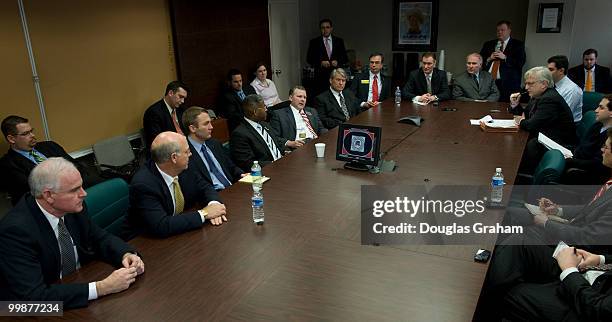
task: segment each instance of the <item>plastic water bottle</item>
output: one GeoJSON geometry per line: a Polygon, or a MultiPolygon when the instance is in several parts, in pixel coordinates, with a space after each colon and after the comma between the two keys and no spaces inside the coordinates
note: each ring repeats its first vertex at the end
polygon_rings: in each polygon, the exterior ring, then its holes
{"type": "Polygon", "coordinates": [[[504,179],[501,168],[496,168],[494,176],[492,178],[491,184],[492,188],[491,193],[491,202],[496,203],[501,203],[503,198],[503,193],[504,179]]]}
{"type": "Polygon", "coordinates": [[[402,95],[400,87],[398,86],[395,91],[395,105],[397,106],[401,105],[402,95]]]}
{"type": "Polygon", "coordinates": [[[261,191],[262,187],[262,181],[261,183],[262,176],[262,172],[261,167],[258,162],[259,161],[254,161],[254,162],[251,168],[251,173],[253,184],[252,182],[253,191],[261,191]]]}
{"type": "Polygon", "coordinates": [[[263,207],[264,203],[263,195],[262,191],[262,174],[261,167],[257,161],[254,162],[251,168],[251,174],[253,181],[252,188],[253,186],[253,195],[251,199],[253,216],[253,221],[258,225],[262,225],[264,222],[264,216],[265,216],[263,207]]]}

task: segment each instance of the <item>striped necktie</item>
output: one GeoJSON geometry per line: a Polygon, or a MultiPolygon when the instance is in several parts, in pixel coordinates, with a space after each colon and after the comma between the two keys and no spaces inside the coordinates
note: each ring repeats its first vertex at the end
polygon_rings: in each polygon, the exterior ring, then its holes
{"type": "Polygon", "coordinates": [[[302,118],[308,129],[312,134],[314,139],[315,139],[318,137],[311,124],[306,114],[302,108],[299,112],[302,118]]]}
{"type": "Polygon", "coordinates": [[[591,204],[597,200],[599,198],[604,195],[609,188],[612,184],[612,179],[610,179],[600,188],[593,198],[590,203],[591,204]]]}
{"type": "Polygon", "coordinates": [[[341,92],[339,92],[339,94],[340,106],[345,117],[345,121],[346,119],[348,121],[350,117],[346,104],[345,100],[341,92]]]}
{"type": "Polygon", "coordinates": [[[279,159],[280,159],[281,155],[279,150],[266,129],[261,125],[259,123],[259,130],[261,133],[273,157],[274,162],[275,161],[279,159]]]}
{"type": "Polygon", "coordinates": [[[230,186],[231,184],[227,179],[221,169],[218,168],[215,163],[213,159],[209,154],[208,152],[208,148],[205,143],[203,143],[201,148],[201,152],[205,159],[208,164],[210,171],[224,187],[225,188],[230,186]]]}
{"type": "Polygon", "coordinates": [[[172,117],[173,124],[177,133],[182,134],[183,134],[182,130],[177,120],[176,108],[175,110],[175,107],[172,111],[171,117],[172,117]]]}
{"type": "Polygon", "coordinates": [[[64,222],[64,218],[60,218],[58,225],[58,239],[60,251],[62,266],[62,277],[64,278],[76,270],[77,265],[76,262],[76,257],[72,240],[69,232],[64,222]]]}

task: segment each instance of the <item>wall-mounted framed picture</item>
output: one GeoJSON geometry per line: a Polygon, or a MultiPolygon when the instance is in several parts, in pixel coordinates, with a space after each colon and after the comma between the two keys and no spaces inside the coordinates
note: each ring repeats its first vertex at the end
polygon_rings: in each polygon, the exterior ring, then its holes
{"type": "Polygon", "coordinates": [[[439,4],[439,0],[421,1],[414,1],[394,0],[393,11],[393,40],[392,49],[395,51],[416,51],[420,52],[429,51],[436,51],[437,43],[438,20],[439,4]]]}
{"type": "Polygon", "coordinates": [[[563,9],[563,3],[540,3],[538,10],[538,17],[537,22],[536,33],[561,33],[561,28],[563,9]]]}

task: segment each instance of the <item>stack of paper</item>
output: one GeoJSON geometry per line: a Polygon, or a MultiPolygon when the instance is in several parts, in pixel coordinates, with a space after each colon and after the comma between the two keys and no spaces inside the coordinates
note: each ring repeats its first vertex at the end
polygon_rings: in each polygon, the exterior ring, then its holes
{"type": "Polygon", "coordinates": [[[550,150],[554,150],[552,149],[558,150],[562,153],[565,158],[569,158],[573,157],[573,153],[568,149],[562,146],[551,139],[547,137],[547,136],[540,132],[538,136],[538,142],[542,144],[550,150]]]}

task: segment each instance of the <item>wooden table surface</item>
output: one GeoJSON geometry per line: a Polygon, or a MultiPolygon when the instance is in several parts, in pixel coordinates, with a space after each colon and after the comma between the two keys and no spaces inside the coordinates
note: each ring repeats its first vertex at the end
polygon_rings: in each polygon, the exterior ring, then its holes
{"type": "MultiPolygon", "coordinates": [[[[131,242],[143,255],[147,270],[128,290],[90,302],[89,307],[65,312],[64,318],[83,320],[143,321],[197,321],[208,320],[281,321],[324,320],[379,321],[470,321],[475,309],[488,265],[473,262],[474,251],[481,247],[492,249],[493,243],[464,246],[369,246],[360,244],[360,185],[430,184],[484,185],[489,183],[495,167],[502,167],[507,181],[513,183],[527,136],[524,132],[511,134],[485,133],[476,126],[470,126],[468,120],[490,114],[495,118],[509,118],[510,114],[490,113],[491,108],[506,111],[506,103],[470,103],[451,101],[434,106],[415,107],[410,102],[396,108],[390,101],[350,119],[350,123],[382,126],[384,159],[397,161],[397,171],[373,174],[344,170],[341,162],[335,160],[336,129],[314,141],[328,144],[324,159],[315,158],[314,142],[303,147],[263,169],[263,174],[272,178],[264,186],[265,207],[265,225],[253,225],[250,203],[252,191],[249,185],[237,183],[220,194],[228,210],[229,222],[219,227],[206,226],[202,229],[162,240],[139,236],[131,242]],[[396,119],[411,114],[421,115],[425,120],[421,128],[396,123],[396,119]],[[458,111],[442,111],[443,107],[454,107],[458,111]]],[[[93,281],[107,276],[113,268],[103,263],[91,263],[69,277],[68,281],[93,281]]]]}

